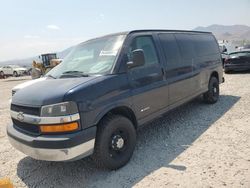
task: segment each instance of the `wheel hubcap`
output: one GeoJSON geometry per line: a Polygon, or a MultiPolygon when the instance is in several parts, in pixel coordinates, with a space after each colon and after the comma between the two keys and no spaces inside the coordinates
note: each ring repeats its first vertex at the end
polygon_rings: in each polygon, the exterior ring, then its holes
{"type": "Polygon", "coordinates": [[[213,90],[215,94],[216,92],[217,94],[217,88],[215,86],[213,90]]]}
{"type": "Polygon", "coordinates": [[[124,139],[119,135],[115,135],[112,139],[112,148],[116,150],[119,150],[123,148],[124,144],[124,139]]]}

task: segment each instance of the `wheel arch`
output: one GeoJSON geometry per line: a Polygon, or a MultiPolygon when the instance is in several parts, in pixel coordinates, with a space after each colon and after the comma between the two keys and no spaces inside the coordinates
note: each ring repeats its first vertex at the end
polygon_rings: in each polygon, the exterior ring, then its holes
{"type": "Polygon", "coordinates": [[[19,75],[19,71],[15,70],[13,70],[13,76],[16,72],[16,75],[19,75]]]}
{"type": "Polygon", "coordinates": [[[113,106],[108,108],[102,113],[98,116],[95,122],[96,122],[96,125],[98,125],[100,121],[108,115],[111,114],[120,115],[125,117],[129,119],[133,124],[136,130],[138,126],[138,124],[137,119],[133,110],[129,107],[125,105],[115,105],[117,106],[113,106]]]}
{"type": "Polygon", "coordinates": [[[213,71],[210,76],[209,80],[213,77],[217,78],[218,82],[219,80],[219,75],[217,71],[213,71]]]}

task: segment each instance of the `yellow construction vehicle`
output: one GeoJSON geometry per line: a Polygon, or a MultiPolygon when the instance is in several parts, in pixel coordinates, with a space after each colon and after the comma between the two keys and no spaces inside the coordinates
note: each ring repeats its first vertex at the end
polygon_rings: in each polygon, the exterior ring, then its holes
{"type": "Polygon", "coordinates": [[[62,59],[58,59],[56,53],[51,53],[47,54],[43,54],[38,58],[42,60],[42,62],[37,62],[34,60],[32,64],[33,68],[32,69],[31,75],[33,79],[39,78],[40,76],[45,74],[49,71],[56,66],[61,63],[62,59]]]}

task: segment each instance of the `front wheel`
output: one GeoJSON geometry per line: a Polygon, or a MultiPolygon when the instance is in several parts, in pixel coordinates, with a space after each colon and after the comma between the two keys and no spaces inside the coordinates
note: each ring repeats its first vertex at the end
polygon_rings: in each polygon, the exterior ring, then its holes
{"type": "Polygon", "coordinates": [[[13,75],[14,77],[18,77],[18,73],[15,71],[14,70],[13,75]]]}
{"type": "Polygon", "coordinates": [[[127,118],[123,116],[118,115],[108,114],[99,124],[97,130],[96,140],[93,158],[95,162],[98,167],[107,168],[113,170],[117,169],[125,165],[130,159],[133,153],[136,143],[136,131],[131,121],[127,118]]]}
{"type": "Polygon", "coordinates": [[[3,78],[4,78],[4,72],[2,70],[0,73],[0,77],[3,78]]]}
{"type": "Polygon", "coordinates": [[[203,94],[203,98],[205,102],[209,104],[213,104],[217,102],[219,97],[219,82],[217,78],[215,77],[211,77],[209,83],[208,87],[208,91],[207,92],[203,94]]]}

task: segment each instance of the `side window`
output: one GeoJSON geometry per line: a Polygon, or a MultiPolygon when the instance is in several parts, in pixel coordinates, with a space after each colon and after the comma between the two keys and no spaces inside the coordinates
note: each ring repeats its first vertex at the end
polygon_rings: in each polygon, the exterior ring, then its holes
{"type": "Polygon", "coordinates": [[[200,56],[206,55],[207,53],[207,44],[203,36],[201,35],[197,35],[194,40],[194,44],[196,52],[197,52],[197,56],[199,57],[200,56]]]}
{"type": "Polygon", "coordinates": [[[175,34],[176,39],[178,44],[179,45],[182,56],[185,59],[191,59],[195,58],[195,54],[193,42],[193,38],[191,34],[175,34]]]}
{"type": "Polygon", "coordinates": [[[133,60],[132,59],[132,53],[134,50],[141,49],[144,51],[145,61],[145,66],[153,64],[155,64],[159,63],[155,47],[153,41],[152,37],[150,36],[140,36],[142,37],[137,37],[134,39],[129,47],[128,56],[129,61],[133,60]]]}
{"type": "Polygon", "coordinates": [[[212,35],[199,34],[193,36],[194,38],[194,44],[195,50],[197,53],[197,57],[206,56],[218,53],[218,48],[215,40],[212,35]]]}
{"type": "Polygon", "coordinates": [[[171,70],[181,66],[181,58],[179,48],[177,44],[176,40],[173,34],[159,34],[159,36],[164,52],[165,55],[167,60],[167,68],[171,70]]]}

